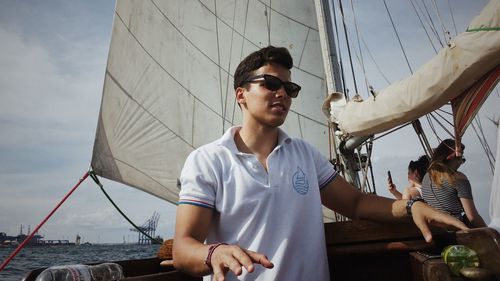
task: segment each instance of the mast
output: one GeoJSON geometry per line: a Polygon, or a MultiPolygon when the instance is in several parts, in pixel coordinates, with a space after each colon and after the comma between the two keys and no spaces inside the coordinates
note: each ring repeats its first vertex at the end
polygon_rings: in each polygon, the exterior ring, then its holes
{"type": "MultiPolygon", "coordinates": [[[[315,0],[315,4],[321,48],[324,66],[325,77],[328,94],[336,92],[343,92],[340,76],[340,68],[336,51],[336,46],[334,38],[334,20],[332,17],[333,4],[328,0],[315,0]]],[[[340,144],[340,147],[334,147],[335,155],[335,162],[341,165],[344,176],[349,182],[359,187],[359,177],[357,171],[357,156],[354,150],[365,141],[367,137],[347,141],[341,140],[337,134],[333,134],[335,144],[340,144]]],[[[333,124],[329,123],[331,129],[333,124]]],[[[334,126],[333,131],[337,130],[334,126]]]]}
{"type": "Polygon", "coordinates": [[[341,84],[340,73],[334,38],[333,25],[333,20],[331,14],[332,7],[330,1],[326,0],[315,0],[315,4],[321,48],[323,59],[327,89],[328,93],[337,92],[344,92],[341,84]]]}

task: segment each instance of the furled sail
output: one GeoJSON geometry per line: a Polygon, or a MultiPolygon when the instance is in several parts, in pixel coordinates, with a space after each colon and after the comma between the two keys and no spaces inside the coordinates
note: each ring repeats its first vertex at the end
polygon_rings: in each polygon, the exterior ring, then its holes
{"type": "Polygon", "coordinates": [[[330,103],[330,121],[337,123],[343,132],[356,136],[364,136],[382,132],[420,117],[439,108],[464,92],[500,65],[500,0],[491,0],[477,17],[472,20],[466,32],[460,34],[451,41],[449,46],[440,51],[437,55],[412,75],[405,79],[392,84],[378,93],[376,97],[371,97],[362,102],[352,101],[347,103],[340,94],[329,97],[330,103]]]}
{"type": "Polygon", "coordinates": [[[228,127],[241,122],[240,110],[235,102],[232,84],[234,71],[240,60],[251,52],[268,45],[286,46],[295,60],[291,78],[305,89],[294,102],[286,122],[283,127],[290,135],[306,139],[327,155],[329,145],[326,121],[319,109],[326,94],[318,31],[313,1],[293,0],[255,1],[155,0],[117,0],[110,48],[105,77],[103,94],[91,166],[97,175],[135,187],[171,202],[177,202],[178,194],[177,180],[186,157],[192,150],[221,136],[228,127]]]}

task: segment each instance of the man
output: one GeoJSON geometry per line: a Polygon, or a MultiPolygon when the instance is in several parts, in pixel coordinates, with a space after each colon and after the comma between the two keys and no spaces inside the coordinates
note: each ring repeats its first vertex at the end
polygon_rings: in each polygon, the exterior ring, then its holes
{"type": "Polygon", "coordinates": [[[243,115],[242,127],[232,127],[218,140],[193,151],[187,159],[181,175],[181,190],[177,214],[173,253],[175,267],[194,275],[206,275],[212,273],[214,280],[329,280],[321,204],[353,219],[369,219],[383,221],[404,220],[407,216],[407,206],[413,215],[413,219],[428,242],[432,239],[427,223],[450,225],[460,229],[466,229],[465,225],[451,217],[436,211],[421,202],[398,201],[361,193],[336,173],[329,161],[310,145],[301,140],[288,137],[279,127],[284,122],[291,105],[292,99],[298,95],[301,87],[291,82],[292,58],[286,49],[269,46],[251,54],[240,63],[235,72],[234,79],[235,96],[243,115]]]}

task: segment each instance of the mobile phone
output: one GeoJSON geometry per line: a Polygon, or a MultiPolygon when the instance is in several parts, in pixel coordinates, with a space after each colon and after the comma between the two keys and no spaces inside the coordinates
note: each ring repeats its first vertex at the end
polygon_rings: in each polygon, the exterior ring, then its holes
{"type": "Polygon", "coordinates": [[[393,184],[392,177],[391,178],[391,173],[389,170],[387,173],[388,175],[390,185],[391,184],[393,184]]]}

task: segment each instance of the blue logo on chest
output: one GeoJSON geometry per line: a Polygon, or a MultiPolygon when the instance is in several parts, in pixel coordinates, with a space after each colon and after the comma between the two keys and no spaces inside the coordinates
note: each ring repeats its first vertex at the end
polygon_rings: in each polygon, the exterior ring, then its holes
{"type": "Polygon", "coordinates": [[[306,176],[305,174],[300,167],[297,167],[297,171],[293,174],[292,181],[293,187],[295,191],[301,195],[303,195],[307,194],[309,187],[308,181],[306,176]]]}

